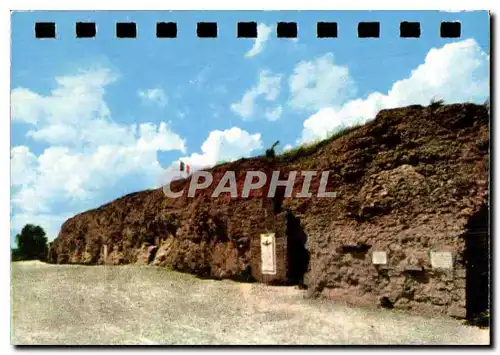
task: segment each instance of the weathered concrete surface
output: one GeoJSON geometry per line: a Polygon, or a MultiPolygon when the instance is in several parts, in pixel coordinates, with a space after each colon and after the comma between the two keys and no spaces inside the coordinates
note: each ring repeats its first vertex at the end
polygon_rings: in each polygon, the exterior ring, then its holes
{"type": "Polygon", "coordinates": [[[12,343],[17,344],[489,344],[489,330],[466,326],[449,318],[427,318],[386,310],[354,308],[316,299],[304,299],[303,292],[292,287],[273,287],[256,283],[252,284],[229,281],[199,280],[190,275],[170,271],[164,268],[147,266],[96,266],[50,265],[34,262],[12,263],[12,343]]]}

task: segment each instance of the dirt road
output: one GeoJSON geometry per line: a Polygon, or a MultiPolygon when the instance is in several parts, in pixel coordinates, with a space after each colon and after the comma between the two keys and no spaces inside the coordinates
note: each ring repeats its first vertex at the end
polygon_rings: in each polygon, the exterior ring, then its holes
{"type": "Polygon", "coordinates": [[[228,281],[199,280],[190,275],[169,271],[165,268],[130,266],[85,266],[49,265],[36,262],[12,263],[12,344],[19,344],[489,344],[489,330],[467,326],[448,318],[430,319],[393,311],[352,308],[330,302],[303,299],[304,292],[290,287],[271,287],[260,284],[245,284],[228,281]]]}

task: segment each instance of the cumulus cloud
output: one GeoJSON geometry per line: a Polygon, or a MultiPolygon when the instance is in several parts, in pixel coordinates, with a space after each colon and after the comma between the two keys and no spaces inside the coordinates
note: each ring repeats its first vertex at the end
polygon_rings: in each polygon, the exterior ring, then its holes
{"type": "Polygon", "coordinates": [[[38,121],[39,117],[39,113],[43,111],[42,107],[43,100],[39,95],[35,93],[30,90],[23,88],[17,88],[12,91],[11,96],[11,119],[17,121],[34,124],[38,121]]]}
{"type": "Polygon", "coordinates": [[[270,26],[266,26],[265,24],[261,23],[257,25],[257,38],[255,38],[254,43],[252,47],[245,55],[245,57],[253,57],[257,55],[263,51],[265,44],[269,39],[272,30],[270,26]]]}
{"type": "MultiPolygon", "coordinates": [[[[157,150],[176,150],[185,151],[182,140],[167,130],[166,124],[162,123],[159,128],[151,124],[144,124],[139,126],[136,142],[131,145],[103,145],[93,148],[89,151],[78,151],[62,146],[52,146],[46,149],[37,157],[33,159],[34,155],[30,151],[23,154],[12,154],[12,164],[13,168],[12,181],[13,186],[22,186],[19,190],[13,194],[13,205],[23,211],[32,213],[41,212],[49,212],[51,204],[63,202],[70,203],[76,200],[81,201],[92,199],[97,191],[115,186],[117,182],[124,177],[137,174],[152,185],[162,170],[157,158],[157,150]],[[175,140],[179,140],[176,146],[175,140]]],[[[18,151],[20,147],[13,147],[13,152],[18,151]]],[[[152,187],[147,185],[143,187],[152,187]]]]}
{"type": "Polygon", "coordinates": [[[14,186],[20,186],[29,184],[33,182],[36,178],[33,170],[37,162],[37,157],[30,151],[29,147],[25,146],[18,146],[11,149],[11,184],[14,186]]]}
{"type": "Polygon", "coordinates": [[[355,85],[347,67],[338,65],[334,63],[334,58],[332,53],[328,53],[320,57],[310,61],[302,61],[296,65],[288,80],[290,95],[289,104],[293,109],[308,110],[315,110],[326,106],[340,104],[355,94],[355,85]]]}
{"type": "Polygon", "coordinates": [[[280,94],[281,84],[281,75],[275,74],[268,70],[263,70],[259,73],[258,84],[251,88],[245,93],[240,101],[231,105],[231,110],[241,116],[242,118],[247,119],[252,118],[257,110],[256,100],[262,96],[264,100],[268,102],[272,102],[276,100],[280,94]]]}
{"type": "Polygon", "coordinates": [[[92,128],[110,129],[117,126],[109,120],[110,112],[104,99],[105,87],[115,81],[118,76],[106,69],[82,70],[77,75],[54,78],[58,86],[49,95],[43,96],[25,88],[14,88],[11,93],[11,118],[14,123],[18,122],[28,124],[35,129],[28,131],[27,136],[51,144],[66,144],[70,145],[93,142],[98,135],[105,139],[101,143],[109,142],[109,139],[122,139],[120,135],[115,134],[109,137],[102,137],[100,131],[92,128]]]}
{"type": "Polygon", "coordinates": [[[265,117],[270,121],[274,121],[278,120],[281,116],[283,110],[282,106],[278,106],[276,107],[271,109],[267,109],[265,113],[265,117]]]}
{"type": "Polygon", "coordinates": [[[224,131],[218,130],[211,131],[201,147],[201,153],[196,153],[180,159],[189,164],[194,168],[203,168],[212,166],[221,161],[231,161],[250,154],[250,153],[263,147],[260,133],[251,134],[237,127],[233,127],[224,131]]]}
{"type": "Polygon", "coordinates": [[[423,63],[413,70],[409,77],[395,82],[387,93],[373,92],[365,98],[352,100],[340,105],[323,107],[304,121],[301,142],[324,138],[331,132],[337,131],[342,128],[364,123],[374,117],[382,109],[391,108],[413,104],[428,105],[432,98],[443,99],[446,103],[461,102],[472,102],[481,103],[489,96],[489,57],[472,38],[463,41],[446,44],[440,48],[434,48],[429,51],[423,63]]]}
{"type": "Polygon", "coordinates": [[[248,155],[255,151],[263,148],[260,133],[251,134],[244,130],[238,127],[233,127],[224,131],[218,130],[211,131],[201,147],[201,153],[194,153],[188,156],[183,157],[173,162],[169,168],[165,169],[158,182],[159,187],[177,178],[182,177],[179,171],[179,164],[181,160],[186,164],[190,165],[191,171],[194,171],[211,167],[221,162],[229,162],[248,155]]]}
{"type": "Polygon", "coordinates": [[[140,176],[145,188],[153,186],[162,170],[157,158],[157,152],[175,150],[186,153],[185,140],[170,130],[167,123],[120,124],[113,121],[105,99],[106,87],[115,81],[117,77],[113,72],[105,69],[94,69],[63,77],[56,78],[57,88],[47,95],[42,95],[25,88],[16,88],[11,93],[13,123],[22,123],[30,127],[25,136],[49,145],[40,154],[35,154],[26,146],[14,146],[11,150],[12,182],[13,191],[12,200],[15,211],[13,219],[22,220],[39,216],[41,221],[60,221],[54,212],[53,206],[61,204],[67,208],[76,202],[88,201],[98,196],[96,192],[115,186],[117,182],[128,176],[140,176]]]}
{"type": "Polygon", "coordinates": [[[145,103],[152,103],[157,105],[160,107],[164,107],[167,105],[168,101],[167,97],[163,89],[159,88],[153,88],[151,89],[144,89],[138,90],[138,95],[142,100],[145,103]]]}

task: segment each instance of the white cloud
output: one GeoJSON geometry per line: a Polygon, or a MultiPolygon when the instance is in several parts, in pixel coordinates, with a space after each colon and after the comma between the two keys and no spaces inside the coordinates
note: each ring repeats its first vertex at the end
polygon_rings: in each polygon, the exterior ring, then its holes
{"type": "Polygon", "coordinates": [[[283,110],[282,106],[278,106],[276,107],[271,109],[267,109],[265,113],[265,117],[270,121],[274,121],[278,120],[281,116],[283,110]]]}
{"type": "Polygon", "coordinates": [[[271,102],[276,100],[279,95],[281,87],[281,76],[277,74],[274,74],[268,70],[263,70],[259,73],[259,77],[257,85],[251,88],[245,93],[240,101],[231,105],[231,110],[232,110],[243,118],[246,119],[253,117],[255,112],[257,110],[255,101],[262,96],[266,101],[271,102]]]}
{"type": "Polygon", "coordinates": [[[63,124],[55,124],[36,130],[31,130],[27,132],[27,135],[35,140],[48,142],[52,144],[62,144],[74,142],[77,140],[80,133],[75,127],[69,125],[63,124]]]}
{"type": "Polygon", "coordinates": [[[265,44],[269,39],[272,29],[270,26],[266,26],[265,24],[261,23],[257,25],[257,37],[254,41],[254,43],[252,47],[245,55],[245,57],[253,57],[261,53],[264,48],[265,44]]]}
{"type": "Polygon", "coordinates": [[[223,131],[217,130],[211,131],[201,147],[202,154],[196,153],[180,159],[189,164],[194,168],[203,168],[213,166],[219,161],[230,161],[248,155],[255,150],[262,149],[261,135],[259,133],[251,134],[237,127],[233,127],[223,131]]]}
{"type": "Polygon", "coordinates": [[[290,106],[295,109],[308,110],[315,110],[330,105],[335,105],[341,103],[346,99],[353,96],[355,92],[355,86],[347,67],[336,65],[333,60],[333,54],[329,53],[310,61],[303,61],[297,64],[288,80],[290,93],[291,96],[289,102],[290,106]]]}
{"type": "Polygon", "coordinates": [[[288,144],[284,146],[283,151],[284,152],[288,151],[294,148],[293,147],[291,144],[288,144]]]}
{"type": "Polygon", "coordinates": [[[158,127],[155,124],[149,123],[140,124],[137,137],[136,149],[139,151],[160,151],[179,150],[185,153],[185,141],[178,135],[169,130],[167,123],[161,122],[158,127]]]}
{"type": "Polygon", "coordinates": [[[104,99],[106,87],[116,80],[116,75],[109,70],[96,69],[80,72],[76,75],[56,78],[58,87],[45,96],[24,88],[15,88],[11,94],[13,123],[20,122],[30,125],[32,129],[27,131],[26,136],[50,145],[38,156],[25,146],[16,146],[11,149],[12,183],[14,190],[12,196],[13,206],[16,210],[13,217],[22,220],[38,216],[45,221],[58,220],[55,216],[53,206],[62,204],[68,211],[72,205],[91,200],[97,196],[96,192],[112,187],[128,176],[140,177],[145,188],[153,186],[163,171],[157,159],[157,151],[177,150],[186,153],[185,141],[178,135],[170,130],[167,123],[118,124],[112,120],[110,111],[104,99]]]}
{"type": "Polygon", "coordinates": [[[138,90],[138,96],[146,103],[153,103],[159,106],[160,107],[164,107],[167,105],[168,101],[167,97],[163,89],[159,88],[154,88],[150,89],[144,89],[138,90]]]}
{"type": "MultiPolygon", "coordinates": [[[[88,143],[95,135],[101,133],[88,127],[89,122],[93,124],[99,123],[101,128],[106,128],[113,125],[109,120],[109,109],[104,99],[105,87],[116,80],[116,75],[107,69],[93,69],[95,70],[80,71],[76,76],[55,77],[58,87],[45,97],[25,88],[14,88],[11,93],[12,117],[13,122],[20,122],[29,124],[36,129],[29,131],[27,135],[31,138],[53,144],[65,144],[88,143]]],[[[110,142],[108,137],[102,142],[110,142]]]]}
{"type": "Polygon", "coordinates": [[[22,88],[18,88],[13,90],[11,94],[11,119],[16,121],[34,124],[38,121],[39,117],[39,113],[43,110],[41,106],[43,101],[39,95],[27,89],[22,88]]]}
{"type": "Polygon", "coordinates": [[[378,111],[382,109],[409,105],[414,104],[428,105],[432,98],[443,99],[446,103],[461,102],[472,102],[481,103],[489,96],[489,57],[472,38],[463,41],[446,44],[440,48],[434,48],[429,51],[424,62],[411,72],[409,77],[395,82],[390,90],[385,94],[378,92],[373,92],[363,99],[350,100],[342,105],[321,108],[314,114],[304,121],[301,142],[325,138],[329,132],[335,131],[341,128],[363,123],[375,117],[378,111]]]}
{"type": "MultiPolygon", "coordinates": [[[[120,145],[110,144],[95,146],[85,150],[76,150],[63,146],[52,146],[45,149],[43,153],[33,160],[34,155],[28,151],[23,154],[13,154],[12,161],[13,171],[13,186],[23,183],[21,189],[13,195],[12,203],[19,209],[33,213],[38,212],[49,212],[49,203],[83,201],[95,197],[95,192],[107,187],[112,187],[121,179],[128,175],[139,174],[152,185],[161,173],[161,167],[157,159],[157,151],[177,150],[185,152],[184,141],[177,135],[169,130],[167,124],[163,122],[159,126],[149,123],[139,125],[136,130],[135,143],[128,145],[120,145]],[[24,175],[24,180],[16,177],[24,175]]],[[[14,147],[12,151],[19,151],[20,147],[14,147]]]]}
{"type": "Polygon", "coordinates": [[[17,186],[29,184],[33,182],[36,177],[33,173],[34,168],[37,163],[37,157],[32,153],[30,151],[29,147],[25,146],[18,146],[11,149],[11,182],[12,186],[17,186]]]}
{"type": "Polygon", "coordinates": [[[260,133],[251,134],[237,127],[233,127],[224,131],[218,130],[211,131],[201,147],[201,153],[194,153],[188,156],[183,157],[173,162],[171,166],[164,171],[158,184],[163,185],[175,178],[180,176],[179,169],[179,162],[182,161],[186,164],[190,165],[191,171],[194,171],[211,167],[222,161],[226,162],[233,161],[239,158],[250,155],[253,151],[261,149],[263,146],[260,133]]]}
{"type": "Polygon", "coordinates": [[[19,88],[13,89],[11,94],[12,120],[31,124],[39,126],[54,125],[74,125],[74,120],[83,121],[88,121],[96,117],[100,117],[105,118],[109,116],[109,109],[103,98],[105,92],[104,87],[114,82],[117,77],[110,71],[106,69],[96,69],[92,70],[81,71],[75,76],[56,77],[55,79],[58,85],[48,96],[42,96],[25,88],[19,88]]]}

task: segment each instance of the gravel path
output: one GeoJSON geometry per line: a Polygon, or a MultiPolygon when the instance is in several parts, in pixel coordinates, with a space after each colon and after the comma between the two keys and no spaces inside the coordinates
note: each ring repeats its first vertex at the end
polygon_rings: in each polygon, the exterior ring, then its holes
{"type": "Polygon", "coordinates": [[[456,320],[445,318],[431,319],[388,310],[352,308],[330,302],[303,299],[304,292],[291,287],[272,287],[259,284],[246,284],[229,281],[200,280],[188,275],[170,271],[164,268],[133,266],[87,266],[49,265],[38,262],[19,262],[12,264],[12,344],[19,344],[489,344],[489,330],[463,325],[456,320]]]}

